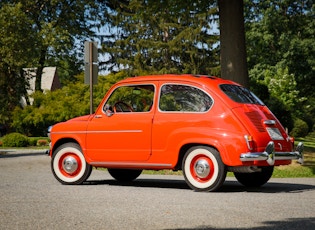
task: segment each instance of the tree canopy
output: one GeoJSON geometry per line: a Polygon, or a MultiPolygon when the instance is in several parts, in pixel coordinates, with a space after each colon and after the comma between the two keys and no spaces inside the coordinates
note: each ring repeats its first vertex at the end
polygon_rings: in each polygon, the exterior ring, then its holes
{"type": "Polygon", "coordinates": [[[29,68],[31,67],[36,69],[36,90],[40,92],[42,69],[46,66],[58,66],[59,74],[62,82],[66,83],[72,80],[74,76],[82,71],[82,59],[83,41],[94,36],[95,32],[95,28],[99,25],[99,19],[106,16],[102,12],[103,6],[99,1],[91,0],[79,0],[75,1],[67,0],[42,0],[38,1],[18,0],[1,0],[0,5],[0,73],[1,77],[0,84],[1,111],[0,120],[1,123],[6,123],[10,118],[9,114],[15,106],[17,106],[22,95],[26,95],[26,90],[28,86],[25,80],[24,68],[29,68]]]}
{"type": "Polygon", "coordinates": [[[315,103],[315,48],[314,44],[315,40],[315,15],[314,17],[315,4],[311,1],[304,0],[298,1],[289,0],[283,1],[270,0],[266,1],[255,1],[245,0],[245,19],[247,46],[248,65],[250,76],[253,82],[265,84],[269,88],[269,92],[273,97],[278,99],[283,102],[288,112],[292,113],[293,116],[302,118],[307,121],[310,129],[314,126],[315,103]]]}
{"type": "Polygon", "coordinates": [[[215,5],[215,1],[203,0],[196,1],[192,0],[185,1],[177,0],[165,0],[157,1],[149,0],[145,1],[141,0],[134,0],[130,1],[122,1],[109,16],[109,20],[106,33],[101,37],[102,51],[105,55],[107,60],[101,63],[101,67],[105,67],[110,71],[117,71],[123,69],[127,70],[132,75],[136,75],[146,73],[181,73],[218,74],[219,61],[218,48],[218,35],[213,33],[213,27],[218,20],[217,9],[215,5]]]}
{"type": "Polygon", "coordinates": [[[32,33],[32,22],[23,12],[21,3],[16,5],[5,5],[0,8],[0,106],[0,123],[7,123],[10,119],[10,114],[16,105],[18,105],[21,98],[26,92],[27,82],[23,74],[23,67],[34,65],[37,53],[33,48],[35,44],[34,43],[37,39],[37,35],[32,33]]]}
{"type": "MultiPolygon", "coordinates": [[[[40,131],[50,124],[88,113],[88,87],[83,85],[82,75],[83,63],[83,44],[85,40],[99,40],[101,58],[100,68],[110,75],[101,77],[95,91],[95,103],[99,102],[110,85],[117,80],[128,76],[161,73],[188,73],[220,75],[220,52],[218,6],[216,0],[171,0],[79,0],[75,1],[67,0],[1,0],[0,5],[0,104],[0,123],[10,124],[14,128],[30,135],[32,130],[40,131]],[[29,67],[36,67],[39,77],[44,66],[57,66],[64,88],[58,91],[44,94],[37,92],[34,96],[34,104],[23,109],[17,107],[12,117],[12,112],[19,103],[20,97],[26,93],[27,86],[23,69],[29,67]]],[[[314,13],[315,5],[312,1],[304,0],[297,1],[289,0],[282,1],[270,0],[244,0],[244,11],[247,59],[250,81],[250,86],[271,108],[285,125],[291,129],[293,125],[293,120],[299,118],[307,122],[310,131],[313,127],[315,110],[314,72],[315,68],[315,26],[314,13]]],[[[37,81],[37,90],[41,82],[37,81]]]]}

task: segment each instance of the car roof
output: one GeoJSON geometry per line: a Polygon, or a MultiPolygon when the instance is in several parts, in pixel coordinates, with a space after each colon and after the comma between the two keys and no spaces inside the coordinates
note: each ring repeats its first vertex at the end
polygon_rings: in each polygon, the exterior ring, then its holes
{"type": "Polygon", "coordinates": [[[216,85],[225,84],[238,84],[232,81],[220,78],[213,76],[203,75],[183,74],[156,74],[156,75],[136,76],[127,78],[119,82],[120,83],[129,83],[143,81],[190,81],[202,84],[212,84],[216,85]]]}

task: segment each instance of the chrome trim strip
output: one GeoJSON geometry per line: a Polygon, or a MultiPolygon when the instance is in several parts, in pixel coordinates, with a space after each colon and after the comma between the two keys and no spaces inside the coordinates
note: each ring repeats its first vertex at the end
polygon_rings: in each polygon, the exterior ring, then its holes
{"type": "Polygon", "coordinates": [[[85,134],[88,132],[84,131],[64,131],[60,132],[58,131],[54,131],[56,132],[51,132],[51,134],[85,134]]]}
{"type": "Polygon", "coordinates": [[[70,131],[56,132],[52,132],[50,133],[57,134],[83,134],[100,133],[140,133],[144,131],[142,130],[102,130],[100,131],[70,131]]]}
{"type": "Polygon", "coordinates": [[[276,123],[276,121],[274,120],[265,120],[263,123],[266,125],[275,125],[276,123]]]}
{"type": "Polygon", "coordinates": [[[100,131],[86,131],[86,133],[140,133],[144,131],[142,130],[104,130],[100,131]]]}

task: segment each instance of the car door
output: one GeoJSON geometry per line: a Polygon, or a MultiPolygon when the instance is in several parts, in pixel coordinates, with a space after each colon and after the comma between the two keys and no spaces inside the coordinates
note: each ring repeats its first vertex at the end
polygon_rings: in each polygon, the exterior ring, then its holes
{"type": "Polygon", "coordinates": [[[87,126],[86,151],[89,158],[90,162],[142,162],[149,159],[151,152],[151,136],[153,113],[152,107],[155,88],[153,84],[140,84],[136,85],[126,85],[118,86],[108,98],[108,99],[96,113],[87,126]]]}

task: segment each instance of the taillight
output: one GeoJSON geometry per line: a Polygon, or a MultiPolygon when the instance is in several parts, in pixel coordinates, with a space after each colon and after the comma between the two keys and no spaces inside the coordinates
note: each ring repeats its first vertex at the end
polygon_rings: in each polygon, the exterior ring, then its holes
{"type": "Polygon", "coordinates": [[[249,150],[253,150],[254,148],[254,142],[252,136],[248,135],[245,135],[244,137],[248,148],[249,150]]]}

